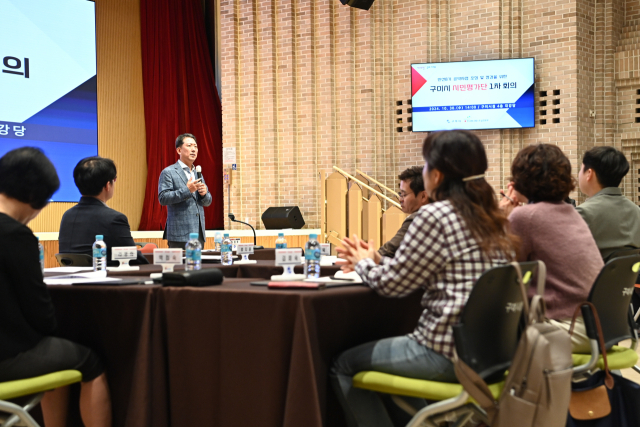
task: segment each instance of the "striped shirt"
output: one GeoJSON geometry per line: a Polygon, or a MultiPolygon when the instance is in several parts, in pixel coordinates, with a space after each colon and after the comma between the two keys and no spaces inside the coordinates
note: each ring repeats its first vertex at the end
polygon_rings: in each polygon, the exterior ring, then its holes
{"type": "Polygon", "coordinates": [[[462,218],[458,216],[450,202],[445,200],[429,204],[420,208],[397,251],[394,258],[383,257],[379,266],[370,259],[361,260],[354,268],[365,282],[379,294],[390,297],[403,297],[420,288],[425,290],[421,303],[424,309],[416,327],[408,336],[423,345],[451,359],[454,353],[454,343],[452,326],[459,322],[461,312],[476,281],[483,272],[495,265],[506,263],[507,259],[491,259],[481,251],[462,218]]]}

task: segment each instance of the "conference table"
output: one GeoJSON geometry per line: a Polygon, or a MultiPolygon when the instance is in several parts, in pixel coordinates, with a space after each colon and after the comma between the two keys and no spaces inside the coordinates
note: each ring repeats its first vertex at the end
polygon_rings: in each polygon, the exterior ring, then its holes
{"type": "MultiPolygon", "coordinates": [[[[332,358],[348,348],[372,340],[407,333],[413,329],[421,312],[419,293],[400,299],[382,298],[363,285],[313,290],[274,290],[251,284],[256,275],[279,269],[270,261],[259,261],[252,266],[221,266],[225,279],[220,286],[175,288],[156,285],[109,286],[49,286],[56,309],[61,336],[86,345],[97,351],[105,362],[112,395],[114,426],[138,427],[199,426],[262,426],[313,427],[346,425],[341,410],[328,382],[328,372],[332,358]]],[[[143,266],[136,274],[142,279],[160,266],[143,266]]],[[[73,413],[69,425],[81,425],[77,413],[73,413]]],[[[323,267],[323,274],[334,272],[337,267],[323,267]]]]}

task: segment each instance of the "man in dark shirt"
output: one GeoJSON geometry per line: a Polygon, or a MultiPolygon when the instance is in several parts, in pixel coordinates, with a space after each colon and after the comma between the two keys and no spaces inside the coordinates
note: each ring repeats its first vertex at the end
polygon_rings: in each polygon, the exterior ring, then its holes
{"type": "MultiPolygon", "coordinates": [[[[104,366],[96,354],[88,348],[56,336],[57,332],[55,311],[40,268],[37,239],[27,226],[42,210],[59,187],[59,179],[54,166],[38,148],[22,147],[9,152],[0,158],[0,382],[30,378],[65,370],[79,370],[82,375],[82,389],[80,393],[80,412],[83,420],[90,419],[92,426],[112,426],[111,404],[104,366]]],[[[45,425],[65,425],[70,390],[66,387],[44,393],[41,404],[45,425]]]]}
{"type": "MultiPolygon", "coordinates": [[[[59,233],[59,253],[80,253],[92,255],[92,248],[96,235],[103,235],[107,248],[107,266],[117,266],[119,262],[111,260],[111,248],[116,247],[127,247],[136,246],[131,234],[127,217],[123,214],[110,208],[106,204],[114,195],[117,172],[114,162],[110,159],[95,156],[82,159],[74,169],[74,180],[82,196],[78,204],[67,211],[62,218],[59,233]]],[[[130,262],[130,264],[148,264],[146,258],[138,251],[137,259],[130,262]]]]}
{"type": "Polygon", "coordinates": [[[422,174],[423,167],[415,166],[404,170],[398,177],[400,181],[400,190],[398,195],[402,210],[406,214],[408,214],[401,227],[393,238],[380,247],[378,251],[382,256],[393,257],[416,214],[420,207],[428,203],[428,197],[424,189],[422,174]]]}

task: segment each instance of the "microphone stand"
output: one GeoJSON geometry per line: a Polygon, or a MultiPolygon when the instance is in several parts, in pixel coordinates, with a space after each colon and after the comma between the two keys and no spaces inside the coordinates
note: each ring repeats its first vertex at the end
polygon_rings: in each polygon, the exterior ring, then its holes
{"type": "Polygon", "coordinates": [[[235,222],[243,224],[248,226],[252,229],[253,233],[254,241],[254,250],[260,249],[264,249],[264,247],[262,246],[257,246],[256,243],[256,235],[254,227],[247,223],[235,219],[235,215],[229,212],[228,217],[232,222],[235,222]]]}

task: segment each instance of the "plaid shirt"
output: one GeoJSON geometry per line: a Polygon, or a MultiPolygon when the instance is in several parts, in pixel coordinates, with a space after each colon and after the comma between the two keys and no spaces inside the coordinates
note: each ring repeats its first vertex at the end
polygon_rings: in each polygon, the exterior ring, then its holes
{"type": "Polygon", "coordinates": [[[390,297],[403,297],[420,288],[425,290],[421,303],[424,308],[418,324],[409,337],[423,345],[451,359],[454,353],[453,325],[459,322],[461,312],[468,298],[473,285],[482,273],[496,264],[507,263],[506,259],[491,259],[482,252],[462,219],[457,214],[449,201],[440,201],[423,206],[413,221],[397,251],[394,258],[383,257],[380,265],[376,265],[371,259],[362,260],[356,265],[355,269],[365,282],[379,294],[390,297]]]}

